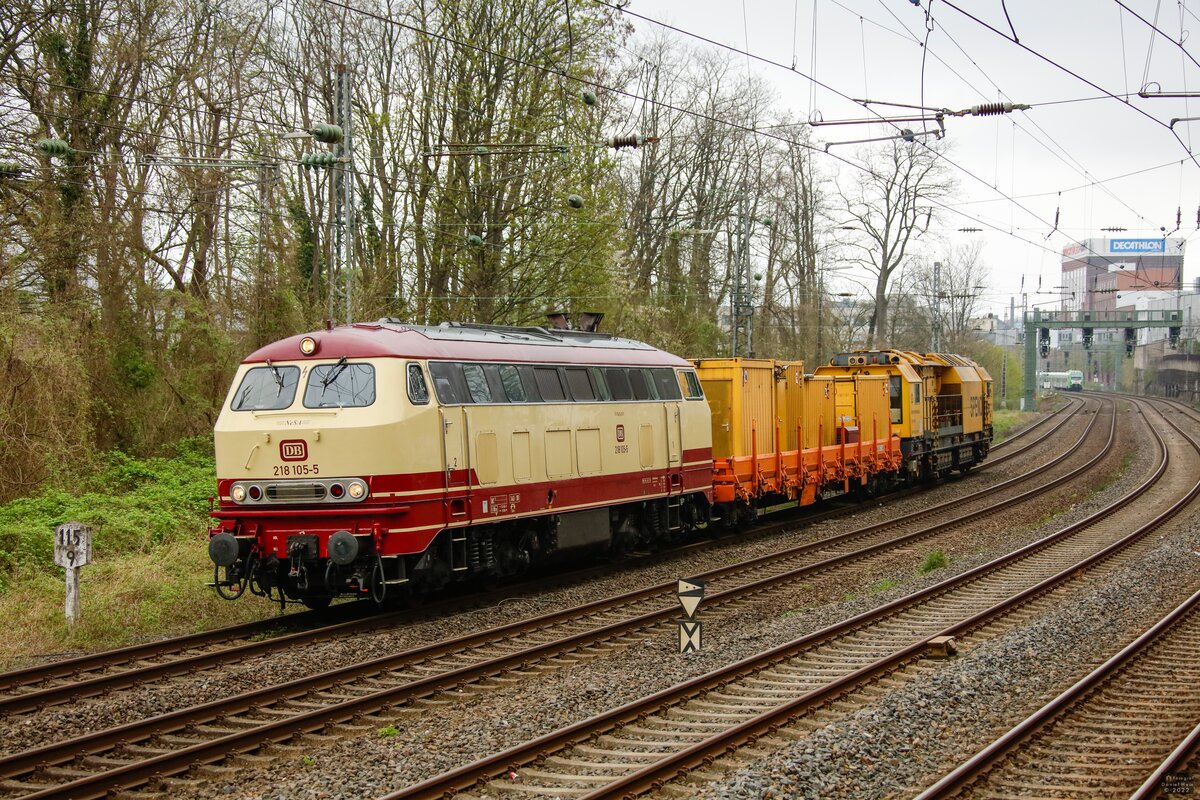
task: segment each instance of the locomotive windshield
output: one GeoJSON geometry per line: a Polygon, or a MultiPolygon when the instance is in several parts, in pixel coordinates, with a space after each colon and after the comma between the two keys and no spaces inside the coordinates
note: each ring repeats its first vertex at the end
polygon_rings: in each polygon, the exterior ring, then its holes
{"type": "Polygon", "coordinates": [[[231,409],[235,411],[250,410],[277,410],[289,407],[294,400],[299,378],[299,369],[294,366],[275,366],[269,363],[266,367],[255,367],[247,371],[231,403],[231,409]]]}
{"type": "Polygon", "coordinates": [[[352,364],[342,358],[337,363],[320,365],[313,368],[309,377],[304,397],[304,404],[306,408],[351,407],[362,407],[372,405],[376,396],[374,367],[369,364],[352,364]]]}

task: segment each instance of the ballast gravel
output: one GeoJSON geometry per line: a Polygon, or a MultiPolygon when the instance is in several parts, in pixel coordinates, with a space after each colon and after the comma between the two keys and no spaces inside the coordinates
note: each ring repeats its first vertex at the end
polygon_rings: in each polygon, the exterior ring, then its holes
{"type": "Polygon", "coordinates": [[[1065,689],[1141,633],[1200,587],[1200,527],[1190,521],[1184,529],[1167,533],[1144,558],[1117,571],[1104,585],[1059,604],[1030,624],[985,643],[951,661],[931,675],[889,693],[879,701],[817,731],[782,752],[754,762],[696,793],[707,800],[730,800],[734,798],[881,798],[914,796],[1065,689]]]}

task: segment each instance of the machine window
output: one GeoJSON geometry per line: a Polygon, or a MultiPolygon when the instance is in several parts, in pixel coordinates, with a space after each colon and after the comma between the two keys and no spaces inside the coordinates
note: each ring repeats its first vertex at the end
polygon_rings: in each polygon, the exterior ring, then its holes
{"type": "Polygon", "coordinates": [[[901,376],[897,375],[891,375],[889,381],[890,419],[893,424],[902,424],[903,385],[901,376]]]}
{"type": "Polygon", "coordinates": [[[485,364],[483,369],[490,392],[493,403],[503,403],[508,402],[507,392],[501,379],[498,366],[494,364],[485,364]]]}
{"type": "Polygon", "coordinates": [[[439,402],[445,405],[462,403],[466,401],[466,394],[459,365],[446,362],[435,362],[431,361],[428,366],[439,402]]]}
{"type": "Polygon", "coordinates": [[[533,371],[541,398],[546,402],[558,402],[566,400],[566,395],[561,380],[558,369],[554,367],[535,367],[533,371]]]}
{"type": "Polygon", "coordinates": [[[566,368],[566,374],[567,380],[573,399],[577,401],[586,401],[595,400],[596,396],[586,368],[566,368]]]}
{"type": "Polygon", "coordinates": [[[912,394],[913,398],[912,402],[917,403],[921,402],[921,386],[918,382],[913,385],[913,390],[912,394]]]}
{"type": "Polygon", "coordinates": [[[472,403],[489,403],[493,399],[482,366],[475,364],[467,364],[462,367],[464,377],[469,395],[472,403]]]}
{"type": "Polygon", "coordinates": [[[533,367],[529,366],[521,366],[517,368],[521,383],[526,396],[526,402],[541,402],[542,398],[534,374],[533,367]]]}
{"type": "Polygon", "coordinates": [[[325,408],[334,407],[341,408],[370,406],[375,401],[375,371],[373,365],[350,363],[343,358],[336,363],[319,365],[311,369],[304,397],[304,406],[308,408],[325,408]]]}
{"type": "Polygon", "coordinates": [[[604,379],[602,370],[597,367],[592,367],[588,370],[595,388],[598,399],[605,401],[613,400],[606,382],[604,379]]]}
{"type": "Polygon", "coordinates": [[[684,391],[684,395],[688,400],[699,399],[704,399],[703,391],[700,383],[694,371],[688,370],[679,372],[681,387],[684,391]]]}
{"type": "Polygon", "coordinates": [[[679,384],[672,369],[666,368],[658,368],[650,370],[659,400],[678,400],[682,398],[679,384]]]}
{"type": "Polygon", "coordinates": [[[275,367],[268,362],[268,366],[251,368],[246,373],[231,401],[231,409],[235,411],[252,410],[276,410],[288,408],[294,400],[300,373],[299,368],[294,366],[275,367]]]}
{"type": "Polygon", "coordinates": [[[527,398],[525,390],[519,373],[516,367],[509,365],[501,365],[498,369],[499,375],[509,402],[526,402],[527,398]]]}
{"type": "Polygon", "coordinates": [[[424,374],[419,364],[413,363],[407,364],[407,386],[408,396],[411,402],[418,405],[429,403],[429,394],[424,374]]]}
{"type": "Polygon", "coordinates": [[[644,400],[653,399],[652,391],[648,380],[644,370],[638,369],[629,369],[629,377],[634,400],[644,400]]]}
{"type": "Polygon", "coordinates": [[[633,392],[627,370],[619,368],[607,368],[603,370],[613,401],[625,401],[633,399],[633,392]]]}

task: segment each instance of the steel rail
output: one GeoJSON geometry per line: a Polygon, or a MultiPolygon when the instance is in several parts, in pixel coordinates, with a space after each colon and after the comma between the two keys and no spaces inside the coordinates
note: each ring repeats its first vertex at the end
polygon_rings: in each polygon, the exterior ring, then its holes
{"type": "Polygon", "coordinates": [[[1132,793],[1129,800],[1147,800],[1158,795],[1161,789],[1161,783],[1168,774],[1179,772],[1183,769],[1200,748],[1200,724],[1197,724],[1184,738],[1180,743],[1163,761],[1146,780],[1143,784],[1132,793]]]}
{"type": "MultiPolygon", "coordinates": [[[[893,615],[897,611],[975,581],[977,577],[1020,560],[1088,528],[1149,490],[1166,472],[1171,458],[1163,438],[1152,428],[1161,457],[1157,470],[1144,483],[1113,504],[1058,532],[955,577],[779,647],[526,743],[388,795],[385,800],[448,796],[496,776],[515,765],[530,763],[545,755],[717,688],[780,661],[844,635],[854,627],[893,615]]],[[[932,637],[924,637],[887,658],[856,671],[803,696],[613,782],[586,797],[636,794],[662,785],[666,780],[772,731],[805,710],[843,695],[863,682],[892,671],[923,653],[932,637]]],[[[1141,539],[1182,507],[1178,503],[1145,526],[1000,603],[944,629],[934,636],[954,636],[972,630],[1051,590],[1141,539]]],[[[1185,499],[1190,500],[1200,489],[1198,481],[1185,499]]]]}
{"type": "MultiPolygon", "coordinates": [[[[197,762],[217,760],[231,750],[254,748],[256,742],[271,741],[320,728],[386,706],[524,666],[532,660],[574,650],[604,639],[671,619],[678,611],[673,606],[518,652],[412,682],[275,723],[159,756],[137,764],[116,768],[65,785],[38,793],[31,797],[72,796],[100,796],[111,788],[136,784],[156,775],[182,771],[197,762]]],[[[358,677],[397,668],[417,653],[433,658],[462,641],[438,643],[392,656],[179,711],[149,720],[0,758],[0,777],[23,775],[40,766],[64,762],[86,753],[94,753],[122,742],[139,741],[192,724],[339,685],[358,677]]],[[[920,536],[919,532],[710,596],[709,607],[807,575],[920,536]]],[[[598,605],[629,601],[629,597],[672,593],[674,581],[547,616],[594,614],[598,605]]],[[[1110,450],[1115,436],[1115,413],[1103,453],[1088,463],[1027,495],[1043,492],[1080,473],[1110,450]]],[[[475,641],[490,641],[518,631],[531,620],[468,636],[475,641]]],[[[934,531],[958,525],[989,511],[984,509],[928,529],[934,531]]],[[[1079,447],[1087,438],[1086,431],[1067,453],[1038,468],[1049,469],[1079,447]]],[[[761,563],[779,561],[780,552],[750,560],[761,563]]],[[[1033,473],[991,488],[995,490],[1034,477],[1033,473]]],[[[721,574],[747,568],[745,563],[712,571],[721,574]]],[[[795,551],[811,550],[822,542],[798,546],[795,551]]],[[[840,541],[859,532],[851,532],[828,539],[840,541]]],[[[866,530],[894,525],[894,521],[870,526],[866,530]]],[[[962,501],[951,501],[934,508],[956,505],[962,501]]],[[[991,512],[1012,500],[990,508],[991,512]]]]}

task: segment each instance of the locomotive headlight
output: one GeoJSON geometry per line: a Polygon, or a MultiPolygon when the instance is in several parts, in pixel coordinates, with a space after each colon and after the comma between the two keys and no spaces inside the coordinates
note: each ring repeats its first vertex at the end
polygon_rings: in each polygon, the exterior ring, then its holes
{"type": "Polygon", "coordinates": [[[351,498],[356,499],[360,499],[366,496],[367,492],[367,487],[362,481],[356,480],[348,483],[347,491],[351,498]]]}
{"type": "Polygon", "coordinates": [[[231,496],[234,501],[240,503],[244,501],[246,497],[246,488],[242,485],[234,485],[231,490],[231,496]]]}
{"type": "Polygon", "coordinates": [[[314,337],[306,336],[301,341],[299,347],[301,353],[306,356],[311,356],[318,350],[318,342],[314,337]]]}

